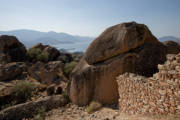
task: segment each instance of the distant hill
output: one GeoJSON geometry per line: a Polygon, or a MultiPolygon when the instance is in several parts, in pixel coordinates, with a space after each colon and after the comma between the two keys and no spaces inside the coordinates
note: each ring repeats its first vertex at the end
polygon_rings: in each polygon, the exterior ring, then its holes
{"type": "Polygon", "coordinates": [[[23,29],[19,30],[5,31],[0,31],[0,35],[13,35],[15,36],[28,48],[35,44],[40,43],[51,45],[64,44],[69,44],[81,42],[88,42],[93,40],[95,38],[91,37],[75,36],[65,33],[59,33],[51,31],[49,32],[43,32],[32,30],[23,29]]]}
{"type": "Polygon", "coordinates": [[[179,45],[180,43],[180,38],[179,38],[172,36],[163,36],[165,37],[161,37],[160,36],[159,41],[164,42],[165,41],[169,41],[169,40],[177,42],[179,45]]]}

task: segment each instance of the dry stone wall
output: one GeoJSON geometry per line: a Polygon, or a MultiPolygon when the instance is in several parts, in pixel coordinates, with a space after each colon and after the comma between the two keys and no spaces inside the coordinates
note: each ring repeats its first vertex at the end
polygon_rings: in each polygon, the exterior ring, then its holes
{"type": "Polygon", "coordinates": [[[134,74],[130,73],[126,73],[117,77],[119,96],[119,108],[121,112],[123,112],[133,114],[165,114],[163,115],[172,114],[180,114],[180,54],[175,55],[171,54],[168,54],[170,55],[167,55],[167,60],[164,65],[158,65],[159,72],[148,78],[134,74]]]}

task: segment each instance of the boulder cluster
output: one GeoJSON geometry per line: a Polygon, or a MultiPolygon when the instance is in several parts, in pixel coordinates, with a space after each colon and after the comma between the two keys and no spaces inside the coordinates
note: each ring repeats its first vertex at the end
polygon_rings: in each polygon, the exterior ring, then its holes
{"type": "MultiPolygon", "coordinates": [[[[81,56],[80,54],[76,53],[77,54],[64,53],[60,52],[60,51],[53,47],[48,45],[44,45],[40,43],[28,49],[26,49],[22,43],[14,36],[3,35],[1,36],[0,37],[0,110],[7,106],[21,102],[20,98],[18,96],[16,100],[16,94],[13,89],[19,84],[17,83],[22,83],[22,84],[18,89],[17,87],[19,93],[22,93],[25,97],[29,98],[30,97],[25,95],[27,94],[25,93],[30,91],[23,86],[23,84],[27,85],[26,87],[31,87],[31,83],[33,87],[33,89],[34,99],[38,98],[38,94],[40,94],[39,97],[46,96],[48,96],[56,94],[61,94],[64,92],[66,92],[66,88],[68,81],[69,74],[66,74],[65,71],[66,71],[65,66],[69,65],[72,62],[78,62],[81,56]]],[[[67,69],[70,71],[72,70],[74,66],[70,66],[72,67],[67,69]]]]}
{"type": "Polygon", "coordinates": [[[53,81],[57,81],[57,79],[61,79],[65,81],[67,80],[63,74],[63,68],[66,63],[69,63],[74,60],[78,61],[76,57],[68,53],[62,53],[58,50],[55,48],[48,45],[43,45],[40,43],[32,47],[27,50],[24,46],[16,37],[12,36],[3,35],[1,36],[0,37],[0,81],[6,81],[15,79],[19,77],[25,77],[25,78],[29,76],[41,82],[48,83],[52,83],[53,81]]]}
{"type": "Polygon", "coordinates": [[[141,76],[131,73],[126,73],[117,77],[118,88],[119,92],[119,110],[122,112],[133,114],[165,114],[163,115],[172,114],[180,114],[180,61],[180,54],[174,55],[176,54],[171,54],[167,55],[167,61],[162,65],[158,65],[159,72],[153,75],[153,77],[147,77],[141,76]]]}

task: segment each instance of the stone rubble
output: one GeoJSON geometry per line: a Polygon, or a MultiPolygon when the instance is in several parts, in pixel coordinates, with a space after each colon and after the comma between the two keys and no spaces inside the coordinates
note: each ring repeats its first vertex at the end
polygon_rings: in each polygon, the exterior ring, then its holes
{"type": "Polygon", "coordinates": [[[117,77],[119,96],[119,108],[120,112],[132,114],[160,114],[165,115],[170,114],[174,115],[176,114],[180,115],[180,53],[176,55],[174,54],[168,54],[167,57],[167,61],[163,64],[165,65],[158,65],[159,72],[148,78],[131,73],[126,73],[117,77]]]}
{"type": "Polygon", "coordinates": [[[108,108],[105,107],[101,109],[90,114],[89,115],[86,111],[86,107],[85,106],[81,107],[78,106],[70,103],[63,107],[56,109],[53,110],[48,112],[46,115],[46,120],[122,120],[117,117],[119,116],[118,109],[114,109],[108,108]]]}

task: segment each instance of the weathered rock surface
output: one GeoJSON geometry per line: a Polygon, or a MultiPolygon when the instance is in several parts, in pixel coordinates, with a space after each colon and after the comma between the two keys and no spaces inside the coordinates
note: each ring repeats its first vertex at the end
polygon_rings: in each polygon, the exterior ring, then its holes
{"type": "Polygon", "coordinates": [[[0,64],[0,81],[5,81],[14,79],[20,75],[22,75],[22,73],[26,71],[27,67],[25,63],[21,62],[12,62],[14,63],[10,63],[3,65],[5,64],[0,64]]]}
{"type": "Polygon", "coordinates": [[[1,111],[0,112],[0,120],[19,120],[23,118],[26,118],[33,117],[33,115],[37,113],[40,109],[44,108],[47,111],[52,109],[55,108],[63,106],[68,103],[68,100],[64,98],[64,97],[60,95],[56,95],[56,96],[45,97],[45,98],[35,101],[33,101],[17,105],[7,108],[1,111]]]}
{"type": "Polygon", "coordinates": [[[8,104],[13,100],[11,99],[15,99],[13,98],[14,92],[13,94],[12,89],[16,83],[14,81],[12,82],[13,81],[6,83],[8,82],[0,82],[0,111],[2,109],[3,105],[8,104]]]}
{"type": "Polygon", "coordinates": [[[66,77],[63,74],[63,63],[60,61],[53,61],[46,63],[38,62],[34,64],[30,67],[29,66],[28,73],[30,76],[31,77],[37,80],[42,83],[46,84],[50,84],[54,83],[59,84],[60,81],[67,81],[66,77]]]}
{"type": "Polygon", "coordinates": [[[173,41],[166,41],[162,43],[166,46],[167,46],[168,55],[169,54],[176,54],[180,53],[180,45],[177,43],[173,41]]]}
{"type": "Polygon", "coordinates": [[[166,47],[162,44],[154,37],[146,26],[142,24],[138,24],[134,22],[129,23],[125,23],[114,26],[109,28],[104,32],[95,40],[91,44],[87,50],[83,57],[79,63],[73,71],[71,77],[71,83],[69,86],[69,91],[70,97],[73,103],[80,105],[85,105],[89,103],[93,99],[105,104],[117,103],[119,98],[117,85],[116,80],[117,75],[122,74],[126,72],[134,72],[143,75],[149,76],[153,74],[153,73],[157,71],[157,64],[162,63],[166,60],[166,47]]]}
{"type": "Polygon", "coordinates": [[[95,40],[94,40],[88,48],[84,56],[84,58],[87,62],[89,65],[94,64],[108,59],[123,53],[127,52],[132,49],[136,48],[144,44],[145,43],[156,43],[158,42],[156,38],[154,37],[146,26],[142,24],[138,24],[134,22],[130,22],[130,23],[119,24],[111,27],[107,29],[95,40]]]}
{"type": "Polygon", "coordinates": [[[18,39],[16,37],[12,36],[3,35],[1,36],[0,37],[0,61],[9,62],[20,62],[24,61],[26,54],[26,49],[22,43],[18,41],[18,39]]]}

